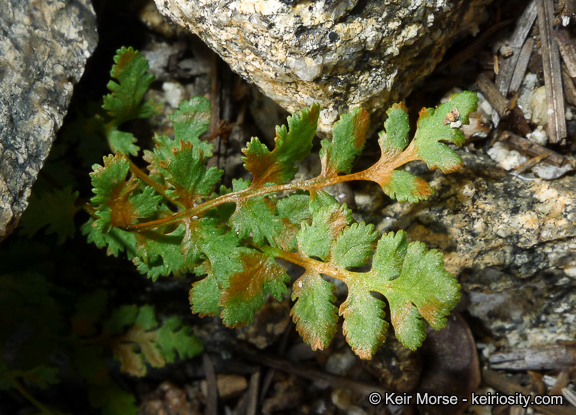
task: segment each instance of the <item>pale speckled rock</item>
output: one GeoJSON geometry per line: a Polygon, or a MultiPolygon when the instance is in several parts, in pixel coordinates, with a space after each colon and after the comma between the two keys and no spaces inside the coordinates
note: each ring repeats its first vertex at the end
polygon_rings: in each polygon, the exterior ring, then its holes
{"type": "Polygon", "coordinates": [[[301,1],[295,0],[155,0],[160,12],[178,24],[197,34],[228,63],[234,71],[260,87],[264,93],[292,113],[319,101],[323,108],[320,117],[320,132],[329,133],[337,115],[360,105],[379,115],[392,103],[403,99],[421,79],[431,72],[458,34],[475,30],[483,7],[491,0],[441,0],[432,2],[421,0],[404,1],[330,0],[301,1]]]}
{"type": "Polygon", "coordinates": [[[73,86],[83,73],[86,61],[96,46],[97,39],[95,15],[90,0],[45,0],[40,2],[31,0],[0,0],[0,93],[0,240],[13,230],[26,206],[32,185],[50,150],[56,131],[60,128],[72,95],[73,86]]]}
{"type": "Polygon", "coordinates": [[[447,270],[458,277],[469,300],[468,308],[496,337],[505,341],[509,347],[520,348],[552,344],[559,339],[573,339],[576,322],[576,189],[573,176],[551,181],[538,179],[526,180],[513,176],[497,166],[495,162],[480,154],[462,154],[466,165],[456,173],[444,175],[438,172],[431,173],[422,165],[416,165],[411,169],[429,181],[437,193],[428,200],[417,204],[401,203],[386,204],[386,199],[372,194],[357,195],[357,202],[371,212],[379,212],[374,217],[366,216],[367,220],[378,223],[381,232],[404,229],[411,239],[425,242],[428,247],[443,250],[447,270]]]}

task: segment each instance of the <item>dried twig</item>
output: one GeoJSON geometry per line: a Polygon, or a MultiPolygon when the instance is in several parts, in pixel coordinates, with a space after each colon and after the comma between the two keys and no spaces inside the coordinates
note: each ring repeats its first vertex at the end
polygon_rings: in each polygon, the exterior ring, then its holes
{"type": "Polygon", "coordinates": [[[208,354],[204,352],[203,357],[203,365],[206,377],[207,387],[206,405],[205,414],[208,415],[218,415],[218,395],[216,375],[212,361],[208,354]]]}
{"type": "MultiPolygon", "coordinates": [[[[483,370],[482,375],[483,381],[489,386],[503,393],[512,395],[516,393],[520,393],[527,396],[530,395],[530,390],[521,386],[512,380],[503,375],[491,370],[483,370]]],[[[546,415],[576,415],[576,408],[564,406],[554,406],[530,405],[537,411],[546,415]]]]}
{"type": "Polygon", "coordinates": [[[503,61],[496,79],[495,84],[504,97],[506,97],[510,88],[511,81],[515,72],[515,69],[520,56],[520,52],[525,42],[525,40],[537,16],[537,10],[535,0],[532,0],[525,9],[522,15],[518,18],[516,26],[508,41],[509,46],[512,50],[512,55],[503,61]]]}
{"type": "Polygon", "coordinates": [[[526,40],[524,45],[520,51],[518,59],[509,87],[509,92],[514,93],[518,91],[524,78],[530,59],[535,43],[534,39],[530,38],[526,40]]]}
{"type": "Polygon", "coordinates": [[[574,406],[576,406],[576,392],[568,388],[562,388],[562,395],[574,406]]]}
{"type": "Polygon", "coordinates": [[[570,369],[565,367],[558,375],[555,380],[555,385],[551,388],[549,393],[552,395],[561,395],[563,389],[567,387],[571,380],[570,377],[570,369]]]}
{"type": "Polygon", "coordinates": [[[517,134],[523,137],[532,132],[532,128],[529,126],[528,122],[525,118],[524,114],[521,109],[516,106],[511,110],[510,116],[510,120],[509,125],[511,130],[517,134]]]}
{"type": "Polygon", "coordinates": [[[515,47],[522,47],[525,42],[525,40],[529,33],[536,18],[537,14],[536,0],[532,0],[528,4],[523,13],[518,20],[514,31],[510,39],[510,46],[515,47]]]}
{"type": "Polygon", "coordinates": [[[570,349],[564,346],[553,346],[545,348],[535,348],[496,353],[492,354],[489,359],[492,369],[521,370],[541,370],[562,369],[576,364],[576,349],[570,349]]]}
{"type": "Polygon", "coordinates": [[[522,174],[538,164],[544,159],[548,156],[548,154],[544,154],[542,155],[536,156],[527,160],[527,161],[518,166],[514,168],[515,173],[518,174],[522,174]]]}
{"type": "Polygon", "coordinates": [[[506,142],[519,151],[525,154],[529,157],[547,156],[544,161],[559,167],[565,166],[568,162],[565,157],[560,154],[542,146],[508,131],[504,131],[500,137],[500,140],[506,140],[506,142]]]}
{"type": "Polygon", "coordinates": [[[537,3],[539,25],[542,45],[541,52],[543,63],[546,92],[548,111],[548,133],[551,143],[557,143],[565,142],[567,134],[561,74],[560,57],[557,45],[552,34],[552,30],[554,15],[554,4],[553,0],[539,0],[537,3]]]}
{"type": "Polygon", "coordinates": [[[560,53],[565,63],[569,73],[572,78],[576,78],[576,47],[574,39],[568,30],[560,28],[561,29],[552,30],[559,48],[560,53]]]}
{"type": "Polygon", "coordinates": [[[502,95],[498,89],[490,79],[482,72],[477,79],[477,83],[480,90],[485,97],[492,106],[500,116],[502,119],[508,116],[510,112],[510,102],[502,95]]]}
{"type": "Polygon", "coordinates": [[[576,105],[576,88],[574,85],[572,78],[571,78],[565,65],[562,65],[562,74],[563,88],[565,96],[567,102],[572,105],[576,105]]]}
{"type": "Polygon", "coordinates": [[[248,395],[248,404],[246,412],[246,415],[256,415],[257,411],[258,403],[258,389],[260,382],[260,371],[256,371],[250,378],[249,389],[247,393],[248,395]]]}
{"type": "Polygon", "coordinates": [[[334,388],[347,389],[363,395],[368,395],[372,392],[377,392],[383,395],[390,392],[378,385],[366,383],[314,369],[279,357],[261,353],[242,347],[240,351],[244,357],[254,362],[262,364],[301,377],[317,381],[324,381],[334,388]]]}
{"type": "Polygon", "coordinates": [[[220,129],[221,99],[220,67],[218,55],[214,53],[211,58],[211,77],[210,100],[211,117],[210,122],[210,134],[214,136],[213,138],[218,138],[218,141],[216,145],[216,153],[206,162],[209,167],[215,166],[219,167],[220,161],[219,147],[220,141],[220,136],[218,133],[220,129]]]}

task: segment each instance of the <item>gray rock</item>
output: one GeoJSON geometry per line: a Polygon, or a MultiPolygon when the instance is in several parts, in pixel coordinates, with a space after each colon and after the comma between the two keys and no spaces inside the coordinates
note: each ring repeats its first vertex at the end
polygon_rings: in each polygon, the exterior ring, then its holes
{"type": "Polygon", "coordinates": [[[97,44],[96,19],[90,0],[46,0],[39,2],[31,0],[0,0],[0,74],[0,240],[17,226],[20,216],[27,206],[31,188],[50,150],[56,131],[60,128],[72,95],[73,86],[83,73],[85,63],[97,44]]]}
{"type": "Polygon", "coordinates": [[[230,65],[232,69],[246,79],[258,85],[264,93],[290,112],[295,112],[316,102],[321,103],[320,132],[329,133],[338,114],[347,112],[354,107],[361,106],[379,115],[392,103],[403,99],[423,77],[430,73],[457,36],[467,31],[474,31],[483,8],[490,0],[453,1],[395,0],[370,1],[348,0],[283,1],[279,0],[155,0],[160,12],[178,24],[197,34],[230,65]]]}
{"type": "Polygon", "coordinates": [[[356,200],[362,209],[375,213],[366,215],[366,219],[379,224],[380,232],[404,229],[411,240],[419,240],[443,252],[447,270],[458,277],[468,298],[468,310],[506,346],[514,348],[538,347],[553,344],[560,339],[573,339],[576,320],[576,190],[573,176],[552,181],[517,177],[498,167],[495,162],[478,153],[462,154],[465,164],[457,173],[445,175],[438,172],[430,173],[423,164],[412,167],[416,174],[427,179],[435,190],[435,194],[427,201],[416,204],[402,203],[386,204],[386,200],[371,192],[357,195],[356,200]]]}

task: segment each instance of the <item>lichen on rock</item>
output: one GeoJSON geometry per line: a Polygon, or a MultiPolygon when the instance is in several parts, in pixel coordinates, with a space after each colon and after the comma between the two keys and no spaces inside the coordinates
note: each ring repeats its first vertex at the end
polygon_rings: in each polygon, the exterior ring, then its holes
{"type": "Polygon", "coordinates": [[[48,0],[40,2],[29,0],[0,0],[0,27],[4,29],[0,40],[0,240],[15,228],[22,213],[27,206],[31,188],[50,150],[56,131],[60,128],[72,95],[73,84],[78,81],[83,72],[86,61],[96,46],[97,39],[95,15],[89,0],[48,0]]]}

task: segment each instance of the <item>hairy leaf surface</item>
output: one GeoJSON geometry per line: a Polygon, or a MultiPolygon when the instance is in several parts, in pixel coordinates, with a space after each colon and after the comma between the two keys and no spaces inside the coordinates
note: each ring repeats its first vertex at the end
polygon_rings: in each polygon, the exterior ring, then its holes
{"type": "Polygon", "coordinates": [[[336,298],[333,293],[334,289],[334,285],[326,281],[319,274],[311,272],[307,272],[294,283],[292,298],[295,303],[292,309],[291,314],[297,330],[305,342],[309,344],[313,350],[322,349],[326,348],[332,340],[337,329],[338,316],[337,313],[338,309],[334,304],[336,298]]]}
{"type": "Polygon", "coordinates": [[[340,307],[339,312],[344,318],[343,331],[347,341],[357,355],[364,359],[371,359],[381,344],[384,342],[388,324],[384,319],[384,302],[371,295],[369,290],[359,281],[353,281],[348,284],[348,296],[346,300],[340,307]]]}
{"type": "Polygon", "coordinates": [[[286,283],[290,279],[283,268],[276,264],[272,258],[258,252],[242,254],[243,270],[231,276],[227,285],[223,290],[219,305],[223,307],[221,315],[224,323],[229,327],[236,327],[253,322],[255,312],[262,308],[267,294],[271,294],[279,302],[287,292],[286,283]]]}
{"type": "Polygon", "coordinates": [[[230,277],[243,269],[242,255],[252,252],[250,249],[239,245],[240,241],[233,232],[219,235],[215,235],[211,242],[203,244],[202,251],[206,256],[209,262],[209,267],[201,266],[201,270],[195,270],[196,274],[206,273],[214,275],[220,287],[226,286],[230,277]]]}
{"type": "Polygon", "coordinates": [[[279,236],[283,229],[282,223],[276,212],[276,208],[273,200],[267,197],[261,197],[259,198],[252,198],[237,204],[237,208],[230,220],[240,239],[244,239],[251,235],[255,244],[262,245],[265,239],[270,245],[275,245],[275,241],[279,236]]]}
{"type": "Polygon", "coordinates": [[[394,104],[387,112],[388,117],[384,124],[384,131],[379,133],[379,140],[383,153],[404,151],[409,141],[409,120],[406,106],[402,103],[400,104],[394,104]]]}
{"type": "Polygon", "coordinates": [[[179,275],[187,269],[181,247],[182,241],[185,233],[185,229],[184,225],[180,225],[177,229],[169,233],[164,233],[153,231],[148,231],[137,233],[135,238],[139,241],[134,262],[140,272],[147,275],[154,281],[160,276],[179,275]]]}
{"type": "Polygon", "coordinates": [[[297,236],[301,251],[310,257],[316,257],[322,260],[326,260],[330,254],[332,247],[338,236],[347,223],[346,211],[334,205],[320,209],[314,213],[311,225],[303,223],[300,231],[297,236]]]}
{"type": "Polygon", "coordinates": [[[182,202],[185,207],[192,208],[197,199],[210,195],[224,172],[214,166],[206,170],[204,155],[202,151],[195,148],[192,144],[180,141],[180,148],[174,148],[171,155],[166,162],[162,162],[158,172],[164,175],[166,182],[173,188],[166,192],[176,200],[182,202]]]}
{"type": "Polygon", "coordinates": [[[219,305],[220,294],[221,292],[216,279],[213,275],[209,275],[201,280],[193,283],[189,295],[189,299],[192,312],[200,315],[200,317],[209,316],[215,316],[219,315],[221,309],[219,305]]]}
{"type": "Polygon", "coordinates": [[[338,237],[332,249],[331,257],[334,264],[341,268],[358,267],[364,266],[370,258],[374,249],[376,240],[379,235],[374,230],[374,225],[366,225],[364,222],[352,224],[350,227],[346,227],[338,237]]]}
{"type": "Polygon", "coordinates": [[[420,346],[425,337],[425,324],[422,317],[435,329],[442,329],[446,324],[446,317],[458,302],[460,285],[444,268],[442,254],[434,250],[427,250],[423,244],[419,242],[407,243],[405,232],[399,232],[395,235],[391,233],[383,236],[378,244],[370,277],[370,289],[384,294],[389,302],[392,323],[395,329],[396,336],[407,348],[414,349],[420,346]]]}
{"type": "Polygon", "coordinates": [[[151,100],[142,103],[143,98],[154,78],[148,71],[149,67],[147,60],[141,56],[140,52],[124,47],[118,50],[114,58],[115,64],[111,71],[111,76],[119,82],[110,81],[107,88],[112,92],[104,97],[104,103],[102,107],[112,119],[103,129],[111,149],[115,153],[120,153],[124,155],[137,155],[140,148],[135,144],[137,140],[131,133],[118,130],[119,126],[127,121],[142,118],[148,118],[160,112],[158,106],[151,100]]]}
{"type": "Polygon", "coordinates": [[[138,187],[138,183],[131,180],[127,180],[128,173],[130,169],[130,163],[124,156],[117,154],[113,156],[104,157],[104,166],[94,165],[91,175],[93,190],[95,196],[91,199],[92,205],[96,207],[98,218],[95,222],[95,226],[105,233],[109,232],[114,227],[125,227],[131,224],[137,217],[135,210],[137,209],[129,199],[133,191],[138,187]]]}
{"type": "Polygon", "coordinates": [[[290,222],[290,223],[299,225],[304,221],[308,220],[312,217],[309,208],[310,199],[308,194],[292,194],[278,201],[277,206],[279,216],[287,218],[290,222]]]}
{"type": "Polygon", "coordinates": [[[129,155],[136,156],[141,148],[134,144],[138,141],[132,133],[125,132],[115,129],[111,129],[107,135],[110,148],[113,153],[119,153],[123,155],[129,155]]]}
{"type": "Polygon", "coordinates": [[[388,178],[383,187],[384,192],[391,198],[403,202],[408,202],[415,203],[422,200],[426,200],[434,191],[426,181],[406,171],[400,170],[394,170],[388,178]]]}
{"type": "Polygon", "coordinates": [[[322,162],[323,170],[323,174],[328,175],[333,175],[341,173],[350,174],[353,163],[356,157],[362,153],[364,146],[369,125],[369,115],[367,111],[361,108],[355,108],[351,114],[342,115],[339,121],[333,126],[333,141],[323,140],[320,155],[322,162]]]}
{"type": "Polygon", "coordinates": [[[133,233],[122,230],[118,228],[112,228],[109,232],[103,233],[100,227],[96,224],[94,219],[91,219],[81,227],[82,233],[87,236],[87,241],[90,243],[94,243],[98,248],[107,248],[107,254],[117,257],[120,252],[125,252],[128,259],[131,260],[136,256],[137,242],[135,235],[133,233]]]}
{"type": "Polygon", "coordinates": [[[147,186],[133,178],[127,179],[130,168],[130,163],[124,156],[119,155],[104,157],[104,166],[95,165],[93,173],[91,173],[94,196],[91,201],[98,219],[92,219],[82,227],[83,233],[88,235],[89,242],[93,242],[99,247],[107,247],[110,254],[117,256],[119,252],[126,251],[129,259],[135,258],[137,250],[137,240],[135,235],[122,229],[142,219],[155,216],[158,211],[161,196],[157,194],[153,188],[147,186]]]}
{"type": "Polygon", "coordinates": [[[291,181],[295,176],[297,169],[294,163],[303,159],[309,154],[312,148],[312,141],[315,135],[320,108],[316,103],[309,109],[305,109],[288,118],[288,129],[284,126],[276,127],[275,149],[271,152],[257,137],[253,139],[243,151],[245,155],[244,160],[246,169],[253,174],[253,185],[260,186],[270,183],[281,184],[291,181]]]}
{"type": "Polygon", "coordinates": [[[440,106],[435,110],[430,108],[421,110],[417,129],[414,140],[414,144],[421,159],[425,161],[430,169],[440,168],[444,174],[454,171],[463,163],[457,154],[441,141],[449,142],[461,147],[464,143],[464,134],[457,128],[463,123],[467,123],[469,114],[476,110],[478,98],[476,93],[466,91],[452,96],[450,100],[440,106]]]}
{"type": "Polygon", "coordinates": [[[143,58],[140,52],[130,48],[124,47],[118,50],[114,58],[115,64],[111,71],[111,77],[119,82],[111,81],[108,84],[108,88],[112,93],[104,97],[104,103],[103,108],[108,111],[108,114],[118,120],[117,125],[125,121],[138,118],[149,118],[157,112],[151,100],[141,104],[141,102],[150,85],[154,81],[154,76],[148,72],[149,66],[147,60],[143,58]]]}
{"type": "Polygon", "coordinates": [[[189,100],[182,103],[170,118],[174,126],[175,140],[182,141],[192,144],[195,149],[202,151],[205,157],[212,157],[212,144],[206,141],[202,141],[198,138],[208,130],[211,118],[210,105],[209,101],[205,98],[201,97],[194,97],[189,100]]]}

